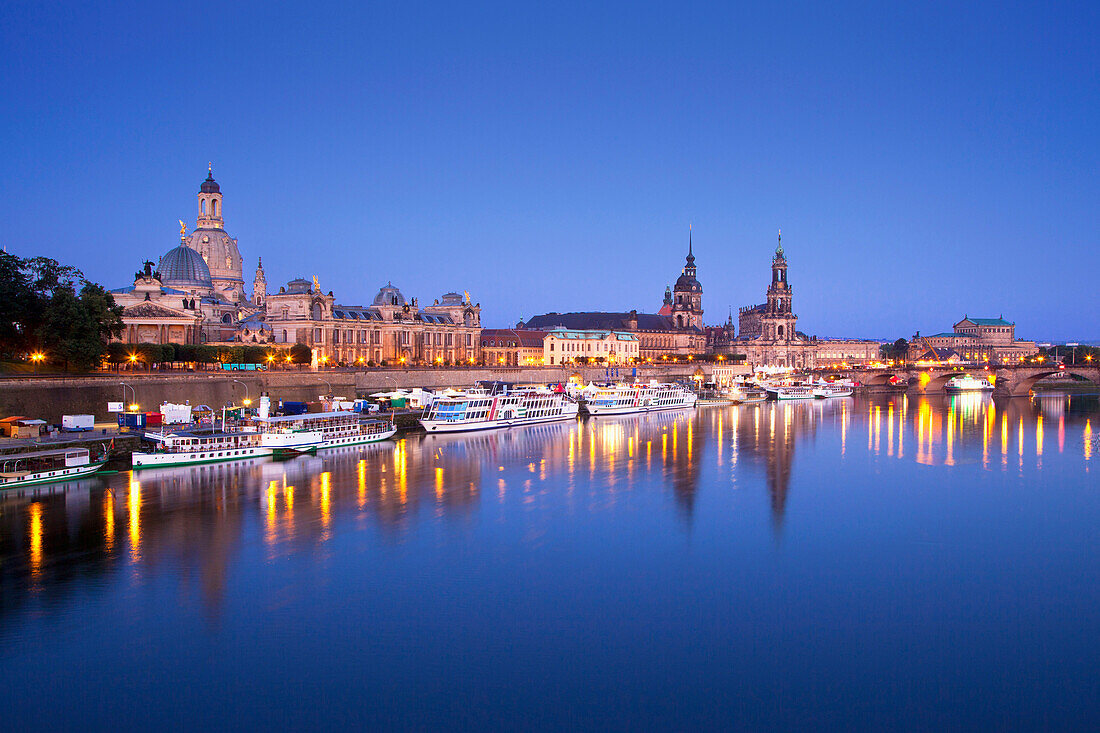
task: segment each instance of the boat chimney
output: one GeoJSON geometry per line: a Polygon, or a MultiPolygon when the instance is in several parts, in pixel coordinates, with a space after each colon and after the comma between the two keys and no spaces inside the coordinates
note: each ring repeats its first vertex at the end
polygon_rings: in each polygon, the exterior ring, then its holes
{"type": "Polygon", "coordinates": [[[267,392],[262,392],[259,405],[258,417],[262,419],[267,419],[270,415],[270,398],[267,392]]]}

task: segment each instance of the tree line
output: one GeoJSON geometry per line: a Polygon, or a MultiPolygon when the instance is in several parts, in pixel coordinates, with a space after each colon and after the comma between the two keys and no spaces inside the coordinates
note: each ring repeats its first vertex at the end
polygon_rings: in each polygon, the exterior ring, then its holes
{"type": "Polygon", "coordinates": [[[78,269],[45,257],[22,258],[0,251],[0,359],[9,360],[40,359],[67,369],[88,370],[101,364],[107,352],[107,344],[110,339],[120,337],[123,329],[122,309],[101,285],[88,281],[78,269]]]}
{"type": "Polygon", "coordinates": [[[203,344],[135,344],[114,342],[107,345],[106,361],[113,365],[133,364],[148,367],[154,365],[169,365],[182,363],[201,365],[224,364],[267,364],[271,363],[286,364],[288,355],[292,364],[310,364],[312,356],[310,348],[301,344],[295,344],[288,350],[255,345],[218,346],[203,344]]]}

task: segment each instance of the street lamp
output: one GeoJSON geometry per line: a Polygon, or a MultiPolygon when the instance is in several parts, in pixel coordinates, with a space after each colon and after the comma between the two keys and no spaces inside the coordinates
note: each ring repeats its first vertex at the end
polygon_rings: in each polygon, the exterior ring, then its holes
{"type": "Polygon", "coordinates": [[[330,383],[326,380],[322,378],[319,378],[319,380],[325,383],[329,390],[328,395],[330,398],[333,394],[333,389],[330,383]]]}
{"type": "Polygon", "coordinates": [[[133,397],[133,401],[130,405],[130,411],[136,411],[138,407],[136,396],[136,391],[133,386],[128,384],[124,382],[120,382],[120,385],[123,386],[123,398],[122,402],[125,403],[126,401],[126,389],[128,386],[131,391],[133,397]]]}
{"type": "Polygon", "coordinates": [[[247,406],[251,404],[251,401],[248,397],[248,385],[241,381],[236,379],[229,380],[240,385],[244,388],[245,393],[245,397],[242,402],[247,406]]]}
{"type": "Polygon", "coordinates": [[[44,354],[40,352],[33,352],[30,357],[34,365],[34,373],[36,373],[38,364],[44,359],[44,354]]]}

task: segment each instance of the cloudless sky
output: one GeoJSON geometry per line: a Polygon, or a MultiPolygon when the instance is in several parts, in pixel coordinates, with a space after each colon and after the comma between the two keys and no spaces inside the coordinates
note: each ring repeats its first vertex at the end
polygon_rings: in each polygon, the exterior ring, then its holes
{"type": "Polygon", "coordinates": [[[1098,339],[1100,63],[1100,3],[709,3],[571,2],[537,3],[11,2],[0,3],[0,126],[5,172],[0,178],[0,243],[16,255],[51,255],[110,287],[129,285],[143,258],[155,259],[178,243],[178,218],[194,226],[197,190],[210,160],[223,191],[226,229],[239,240],[248,285],[261,255],[272,291],[295,276],[316,277],[342,304],[368,303],[388,279],[425,304],[445,292],[468,290],[482,305],[485,326],[505,326],[540,312],[576,310],[655,310],[682,267],[691,223],[707,324],[724,322],[729,308],[763,301],[777,229],[782,228],[801,331],[822,336],[895,337],[946,330],[965,314],[1015,319],[1018,338],[1098,339]]]}

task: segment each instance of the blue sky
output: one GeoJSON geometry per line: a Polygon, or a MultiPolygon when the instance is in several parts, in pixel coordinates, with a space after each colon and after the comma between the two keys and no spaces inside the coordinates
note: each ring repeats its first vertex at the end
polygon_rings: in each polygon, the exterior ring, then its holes
{"type": "Polygon", "coordinates": [[[197,190],[210,160],[225,195],[226,228],[239,240],[249,281],[260,254],[271,285],[313,275],[344,304],[368,302],[388,279],[426,302],[449,290],[470,290],[491,327],[550,310],[654,310],[682,267],[691,223],[708,324],[724,321],[728,308],[762,301],[777,229],[782,227],[801,330],[814,335],[893,337],[944,330],[965,314],[1013,318],[1021,338],[1100,338],[1095,281],[1100,257],[1097,226],[1100,4],[1094,3],[754,3],[456,3],[114,3],[8,2],[0,6],[0,129],[7,173],[0,180],[0,243],[18,255],[52,255],[113,288],[129,283],[141,260],[158,256],[178,242],[178,218],[194,224],[197,190]]]}

